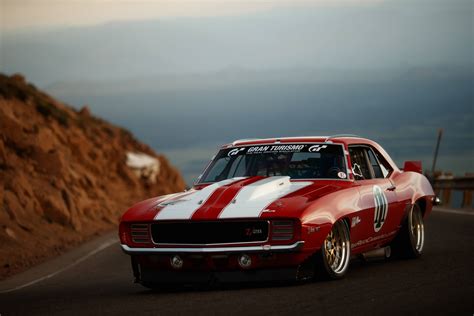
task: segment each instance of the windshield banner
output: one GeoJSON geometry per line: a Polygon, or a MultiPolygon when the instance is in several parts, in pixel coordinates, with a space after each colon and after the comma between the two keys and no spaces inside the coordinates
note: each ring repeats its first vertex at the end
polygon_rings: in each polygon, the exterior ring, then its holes
{"type": "Polygon", "coordinates": [[[307,152],[318,152],[323,151],[329,147],[327,146],[333,146],[335,145],[319,144],[285,144],[283,145],[265,145],[244,147],[234,148],[229,150],[227,154],[229,157],[239,155],[259,154],[266,153],[284,153],[307,152]]]}

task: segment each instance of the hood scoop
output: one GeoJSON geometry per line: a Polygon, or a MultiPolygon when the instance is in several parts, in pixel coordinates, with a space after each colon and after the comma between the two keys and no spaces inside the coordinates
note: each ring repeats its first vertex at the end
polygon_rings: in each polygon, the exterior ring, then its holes
{"type": "MultiPolygon", "coordinates": [[[[276,192],[285,191],[289,188],[291,184],[289,176],[280,176],[276,177],[270,177],[265,179],[249,185],[243,190],[245,194],[238,194],[239,199],[246,200],[254,200],[262,197],[266,195],[273,194],[276,192]]],[[[239,202],[236,198],[234,203],[239,202]]]]}

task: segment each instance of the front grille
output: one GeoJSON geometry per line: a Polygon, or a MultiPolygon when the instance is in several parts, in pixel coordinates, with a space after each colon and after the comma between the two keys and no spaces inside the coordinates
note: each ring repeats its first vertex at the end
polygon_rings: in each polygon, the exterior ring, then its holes
{"type": "Polygon", "coordinates": [[[151,230],[153,241],[158,244],[181,244],[196,245],[217,244],[236,243],[265,242],[268,238],[269,225],[267,221],[220,221],[212,222],[168,222],[155,223],[151,225],[151,230]]]}
{"type": "Polygon", "coordinates": [[[294,225],[293,221],[289,220],[278,220],[272,222],[272,240],[277,241],[287,241],[293,239],[294,233],[294,225]]]}
{"type": "Polygon", "coordinates": [[[130,228],[131,234],[132,242],[137,243],[150,243],[150,239],[149,232],[148,224],[131,224],[130,228]]]}

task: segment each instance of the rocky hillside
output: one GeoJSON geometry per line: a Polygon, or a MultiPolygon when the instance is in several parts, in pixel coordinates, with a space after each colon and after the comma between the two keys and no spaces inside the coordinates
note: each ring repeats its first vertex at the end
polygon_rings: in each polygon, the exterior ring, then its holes
{"type": "Polygon", "coordinates": [[[0,279],[60,253],[96,235],[116,227],[119,217],[128,206],[144,198],[183,190],[185,185],[178,171],[170,165],[166,158],[155,153],[152,149],[136,140],[128,131],[93,116],[86,106],[80,112],[55,100],[26,82],[22,76],[16,75],[9,77],[0,74],[0,279]],[[141,162],[152,163],[151,167],[141,167],[141,162]]]}

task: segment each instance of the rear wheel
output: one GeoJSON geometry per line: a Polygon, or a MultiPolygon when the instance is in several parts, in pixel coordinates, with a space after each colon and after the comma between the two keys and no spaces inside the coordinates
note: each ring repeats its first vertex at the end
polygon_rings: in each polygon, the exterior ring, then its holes
{"type": "Polygon", "coordinates": [[[423,216],[420,208],[418,204],[414,204],[410,210],[406,219],[398,235],[393,242],[392,245],[393,252],[395,256],[407,258],[416,258],[420,256],[423,252],[425,236],[423,216]]]}
{"type": "Polygon", "coordinates": [[[340,220],[334,224],[330,232],[325,239],[320,252],[316,256],[316,276],[322,279],[338,279],[343,277],[347,271],[349,266],[351,246],[350,245],[350,235],[348,227],[344,220],[340,220]]]}

